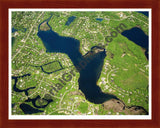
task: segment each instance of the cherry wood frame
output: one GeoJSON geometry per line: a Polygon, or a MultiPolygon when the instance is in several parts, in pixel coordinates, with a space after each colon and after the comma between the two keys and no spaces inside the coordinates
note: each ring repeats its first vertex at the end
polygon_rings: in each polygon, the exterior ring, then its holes
{"type": "Polygon", "coordinates": [[[147,128],[160,128],[160,110],[159,112],[160,104],[160,79],[159,81],[160,75],[160,70],[159,66],[160,62],[160,54],[159,49],[160,43],[159,38],[160,34],[158,30],[160,30],[160,1],[158,0],[111,0],[113,1],[97,0],[54,0],[51,1],[47,0],[40,0],[42,1],[34,0],[31,1],[27,0],[13,0],[15,1],[7,0],[0,0],[0,128],[39,128],[54,128],[52,127],[59,128],[88,128],[92,127],[93,128],[104,128],[113,127],[124,128],[128,127],[147,128]],[[9,28],[8,20],[9,8],[151,8],[152,10],[152,119],[150,120],[9,120],[8,117],[8,59],[8,49],[8,26],[9,28]]]}

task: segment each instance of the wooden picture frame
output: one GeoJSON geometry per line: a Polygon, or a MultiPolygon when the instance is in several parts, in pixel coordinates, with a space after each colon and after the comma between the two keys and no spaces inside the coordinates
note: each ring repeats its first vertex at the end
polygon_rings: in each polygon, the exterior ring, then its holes
{"type": "Polygon", "coordinates": [[[159,48],[159,38],[160,34],[158,30],[160,29],[160,24],[159,26],[160,21],[159,16],[160,18],[160,12],[159,10],[160,6],[160,2],[157,0],[139,0],[141,1],[135,0],[136,1],[120,0],[106,1],[102,0],[98,1],[90,0],[77,0],[75,1],[71,0],[67,1],[63,0],[55,1],[57,0],[49,1],[40,1],[35,0],[31,1],[27,1],[15,0],[16,1],[0,0],[0,10],[1,8],[0,15],[0,86],[1,84],[0,91],[0,127],[5,128],[26,128],[31,127],[36,128],[41,128],[45,127],[49,128],[54,127],[67,128],[76,128],[74,127],[85,128],[95,127],[97,128],[118,127],[122,128],[127,127],[133,127],[152,128],[156,128],[160,127],[160,113],[159,109],[160,105],[159,95],[160,91],[160,80],[159,82],[160,74],[159,76],[160,70],[159,66],[160,62],[159,55],[160,55],[159,48]],[[9,51],[8,46],[8,41],[9,23],[8,19],[9,13],[9,8],[151,8],[152,10],[152,68],[152,97],[152,119],[150,120],[112,120],[82,120],[84,119],[78,120],[9,120],[8,115],[9,115],[8,110],[9,110],[8,99],[9,98],[8,91],[8,79],[9,81],[8,74],[8,63],[9,65],[8,56],[9,51]]]}

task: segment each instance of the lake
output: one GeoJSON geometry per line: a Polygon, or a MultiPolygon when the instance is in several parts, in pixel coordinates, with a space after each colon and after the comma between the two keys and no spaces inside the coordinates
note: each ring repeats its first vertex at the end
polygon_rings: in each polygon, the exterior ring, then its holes
{"type": "Polygon", "coordinates": [[[149,59],[148,53],[149,45],[149,41],[148,43],[149,39],[148,35],[145,34],[140,28],[136,27],[132,28],[133,29],[123,31],[121,34],[126,37],[130,40],[134,42],[136,44],[140,46],[146,50],[145,53],[146,58],[149,59]]]}
{"type": "MultiPolygon", "coordinates": [[[[38,36],[42,41],[46,49],[46,52],[51,52],[49,53],[56,52],[63,53],[67,54],[73,63],[75,67],[80,74],[80,77],[78,81],[79,83],[79,88],[84,94],[87,100],[88,100],[91,102],[99,104],[105,102],[105,101],[110,99],[113,98],[117,99],[117,97],[112,95],[108,94],[102,92],[100,87],[97,84],[97,82],[100,76],[104,62],[104,57],[105,59],[106,55],[105,49],[102,48],[97,46],[92,47],[90,51],[85,55],[83,56],[79,50],[80,48],[80,41],[71,37],[60,36],[59,34],[53,31],[51,27],[50,26],[50,30],[45,31],[38,29],[39,30],[37,34],[38,36]]],[[[41,24],[44,23],[43,21],[41,24]]]]}
{"type": "Polygon", "coordinates": [[[73,16],[70,16],[72,17],[69,17],[65,25],[69,26],[75,19],[77,17],[73,16]]]}

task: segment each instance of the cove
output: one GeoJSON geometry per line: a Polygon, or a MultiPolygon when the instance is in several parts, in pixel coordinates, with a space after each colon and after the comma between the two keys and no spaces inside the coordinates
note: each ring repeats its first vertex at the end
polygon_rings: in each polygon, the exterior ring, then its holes
{"type": "Polygon", "coordinates": [[[115,99],[119,99],[115,96],[110,94],[108,94],[102,92],[100,87],[97,84],[97,82],[100,76],[104,62],[104,57],[105,59],[106,55],[105,49],[102,48],[97,46],[92,47],[90,51],[85,55],[83,56],[80,51],[79,48],[80,48],[80,44],[79,40],[69,37],[61,36],[57,33],[52,30],[51,26],[48,25],[48,21],[50,21],[48,19],[44,21],[38,26],[38,32],[37,34],[38,36],[42,41],[46,49],[46,52],[58,52],[67,54],[73,63],[75,67],[80,74],[79,81],[78,79],[79,84],[79,88],[84,94],[87,100],[88,100],[91,102],[98,104],[100,104],[104,102],[113,98],[115,99]],[[42,30],[40,29],[42,24],[43,24],[46,23],[50,29],[48,30],[42,30]],[[82,62],[84,63],[85,61],[85,64],[82,64],[82,62]]]}

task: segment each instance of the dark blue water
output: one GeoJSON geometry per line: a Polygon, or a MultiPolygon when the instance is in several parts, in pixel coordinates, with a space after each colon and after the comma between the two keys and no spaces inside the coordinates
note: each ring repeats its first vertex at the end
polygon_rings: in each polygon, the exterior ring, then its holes
{"type": "Polygon", "coordinates": [[[15,31],[19,31],[13,27],[12,29],[12,33],[17,32],[15,31]]]}
{"type": "Polygon", "coordinates": [[[106,56],[105,48],[104,50],[103,48],[96,46],[95,46],[90,49],[92,50],[88,52],[84,57],[85,62],[86,62],[83,66],[85,67],[80,69],[82,70],[78,71],[80,72],[80,76],[78,81],[79,83],[79,88],[84,94],[87,100],[96,104],[100,104],[104,102],[113,98],[114,99],[119,99],[115,96],[110,94],[107,94],[102,92],[100,87],[97,84],[97,82],[101,74],[102,69],[104,64],[104,59],[106,56]],[[100,50],[97,54],[96,50],[100,50]]]}
{"type": "MultiPolygon", "coordinates": [[[[13,37],[11,38],[12,42],[11,40],[12,46],[12,48],[15,42],[15,39],[17,38],[13,37]]],[[[12,29],[12,33],[17,32],[15,31],[19,31],[13,27],[12,29]]]]}
{"type": "Polygon", "coordinates": [[[12,76],[12,79],[16,80],[15,81],[14,85],[13,86],[13,90],[17,92],[25,92],[25,95],[28,96],[28,90],[33,89],[36,87],[31,87],[26,89],[20,90],[22,89],[17,88],[17,86],[16,86],[19,79],[20,78],[27,77],[25,76],[30,76],[32,74],[26,74],[22,76],[12,76]]]}
{"type": "Polygon", "coordinates": [[[13,37],[12,38],[12,48],[15,42],[15,39],[17,38],[13,37]]]}
{"type": "Polygon", "coordinates": [[[12,103],[11,107],[12,105],[12,108],[17,104],[13,103],[12,103]]]}
{"type": "Polygon", "coordinates": [[[76,17],[74,16],[70,16],[72,17],[69,17],[66,23],[64,24],[68,26],[75,20],[76,17]]]}
{"type": "Polygon", "coordinates": [[[130,40],[132,41],[143,48],[146,49],[145,54],[146,58],[149,59],[148,52],[149,47],[149,43],[148,40],[149,42],[149,37],[139,28],[137,27],[136,27],[132,28],[133,29],[123,31],[121,34],[126,37],[130,40]]]}
{"type": "MultiPolygon", "coordinates": [[[[50,102],[53,102],[53,100],[49,98],[49,99],[42,98],[42,101],[43,100],[47,102],[47,104],[38,106],[36,103],[37,100],[41,99],[41,97],[38,95],[37,97],[32,99],[30,98],[29,97],[26,101],[25,99],[25,102],[32,102],[33,106],[36,107],[36,108],[34,108],[27,104],[23,103],[20,105],[20,107],[25,114],[31,114],[40,112],[44,112],[42,110],[36,109],[39,108],[43,108],[47,107],[50,102]]],[[[31,76],[31,74],[24,74],[26,75],[18,76],[12,76],[12,79],[16,80],[15,81],[14,85],[13,86],[13,90],[17,92],[25,92],[25,95],[28,96],[28,92],[30,89],[34,89],[36,87],[31,87],[26,89],[20,90],[22,89],[17,88],[17,86],[16,86],[19,79],[19,78],[23,78],[29,76],[31,76]]],[[[13,108],[15,104],[16,103],[12,104],[12,108],[13,108]]]]}
{"type": "Polygon", "coordinates": [[[53,73],[61,70],[64,69],[60,62],[58,61],[54,61],[52,62],[50,62],[46,64],[40,66],[42,71],[45,73],[50,74],[52,74],[53,73]],[[44,66],[49,65],[47,64],[56,63],[54,62],[59,62],[58,63],[60,67],[59,69],[53,69],[53,70],[49,72],[44,70],[44,66]]]}
{"type": "Polygon", "coordinates": [[[52,30],[51,26],[49,26],[48,21],[49,21],[50,18],[46,20],[41,23],[38,28],[40,29],[37,30],[39,30],[37,34],[39,38],[43,41],[43,43],[46,48],[46,52],[56,52],[65,53],[69,56],[72,61],[74,65],[77,65],[82,58],[82,56],[80,52],[79,51],[80,44],[79,40],[73,39],[75,38],[61,36],[57,33],[53,31],[52,30]],[[40,28],[40,25],[45,22],[47,21],[47,25],[48,25],[50,29],[50,30],[45,31],[41,31],[40,28]]]}
{"type": "MultiPolygon", "coordinates": [[[[57,33],[53,31],[52,30],[51,26],[49,26],[48,22],[51,17],[50,18],[41,23],[38,27],[38,31],[37,35],[42,41],[46,49],[46,52],[58,52],[67,54],[69,56],[75,67],[80,74],[79,80],[78,81],[79,85],[79,89],[84,93],[86,99],[91,102],[98,104],[100,104],[108,100],[113,99],[119,99],[115,96],[110,94],[103,93],[100,88],[97,84],[97,82],[100,76],[104,62],[104,58],[106,57],[106,53],[105,49],[97,46],[92,47],[90,51],[85,55],[82,55],[79,50],[80,46],[80,44],[79,40],[73,39],[75,38],[61,36],[57,33]],[[51,30],[45,31],[40,30],[40,25],[45,22],[46,21],[47,21],[47,25],[51,28],[49,29],[51,30]]],[[[24,102],[32,102],[32,103],[35,108],[31,107],[30,105],[23,103],[19,106],[23,111],[26,114],[30,114],[34,113],[43,112],[42,110],[36,109],[37,108],[45,108],[49,103],[53,101],[52,99],[47,99],[41,98],[46,101],[47,101],[47,104],[38,106],[35,102],[40,99],[40,98],[39,94],[37,97],[32,99],[28,98],[29,99],[24,102]]],[[[137,45],[140,39],[140,37],[135,37],[137,40],[136,40],[132,37],[135,36],[135,33],[139,32],[139,34],[143,36],[143,33],[139,30],[135,28],[131,31],[132,36],[128,36],[130,33],[129,29],[122,34],[131,40],[133,40],[136,42],[138,39],[137,45]]],[[[18,92],[21,92],[25,90],[16,89],[16,85],[14,85],[14,90],[18,92]]],[[[147,46],[141,43],[145,41],[145,39],[144,39],[140,41],[141,46],[146,47],[148,47],[147,46]]],[[[16,82],[17,84],[16,79],[18,80],[19,76],[18,78],[14,77],[11,79],[15,79],[15,84],[16,82]]],[[[28,95],[28,90],[26,90],[25,94],[28,95]]],[[[32,89],[32,88],[33,87],[29,88],[32,89]]]]}
{"type": "Polygon", "coordinates": [[[136,12],[141,13],[148,17],[149,17],[149,12],[147,11],[138,11],[136,12]]]}
{"type": "Polygon", "coordinates": [[[77,65],[82,58],[82,56],[80,52],[79,51],[80,42],[77,40],[73,38],[67,37],[63,37],[59,35],[55,32],[51,30],[47,30],[49,31],[38,31],[38,34],[37,34],[41,39],[42,40],[44,45],[46,48],[46,52],[56,52],[65,53],[69,56],[72,61],[73,59],[73,64],[76,65],[77,65]]]}
{"type": "Polygon", "coordinates": [[[19,31],[26,32],[27,28],[15,29],[13,26],[12,30],[12,34],[13,33],[17,31],[19,31]]]}
{"type": "Polygon", "coordinates": [[[42,98],[43,102],[42,100],[43,104],[45,100],[47,103],[48,104],[42,105],[37,105],[36,103],[37,99],[39,103],[39,99],[41,99],[41,97],[39,95],[35,98],[31,98],[33,99],[28,98],[28,99],[24,101],[26,102],[32,102],[33,106],[37,108],[43,108],[47,107],[49,103],[53,101],[52,99],[46,99],[42,98]]]}
{"type": "Polygon", "coordinates": [[[23,114],[30,114],[42,112],[44,111],[31,107],[30,105],[23,103],[21,104],[20,105],[21,110],[25,113],[23,114]]]}
{"type": "Polygon", "coordinates": [[[37,66],[33,65],[29,65],[35,67],[40,67],[43,72],[47,74],[51,74],[61,70],[66,68],[63,68],[62,64],[58,61],[54,61],[41,65],[37,66]],[[50,71],[46,71],[44,68],[44,66],[48,65],[52,63],[54,63],[57,62],[59,64],[60,68],[58,69],[53,69],[50,71]]]}
{"type": "MultiPolygon", "coordinates": [[[[50,30],[46,31],[39,30],[37,34],[38,36],[42,41],[45,47],[47,52],[58,52],[67,54],[70,58],[78,72],[80,73],[79,84],[79,88],[84,94],[87,100],[88,100],[94,103],[102,103],[112,98],[118,99],[115,96],[108,94],[103,93],[98,85],[96,84],[99,77],[100,76],[106,54],[105,49],[98,47],[92,47],[91,51],[90,51],[84,56],[83,57],[79,50],[80,46],[80,44],[79,40],[69,37],[60,36],[59,34],[51,30],[53,29],[50,26],[50,30]]],[[[41,25],[43,23],[42,21],[41,25]]]]}
{"type": "Polygon", "coordinates": [[[96,18],[96,20],[101,22],[103,19],[104,18],[96,18]]]}

